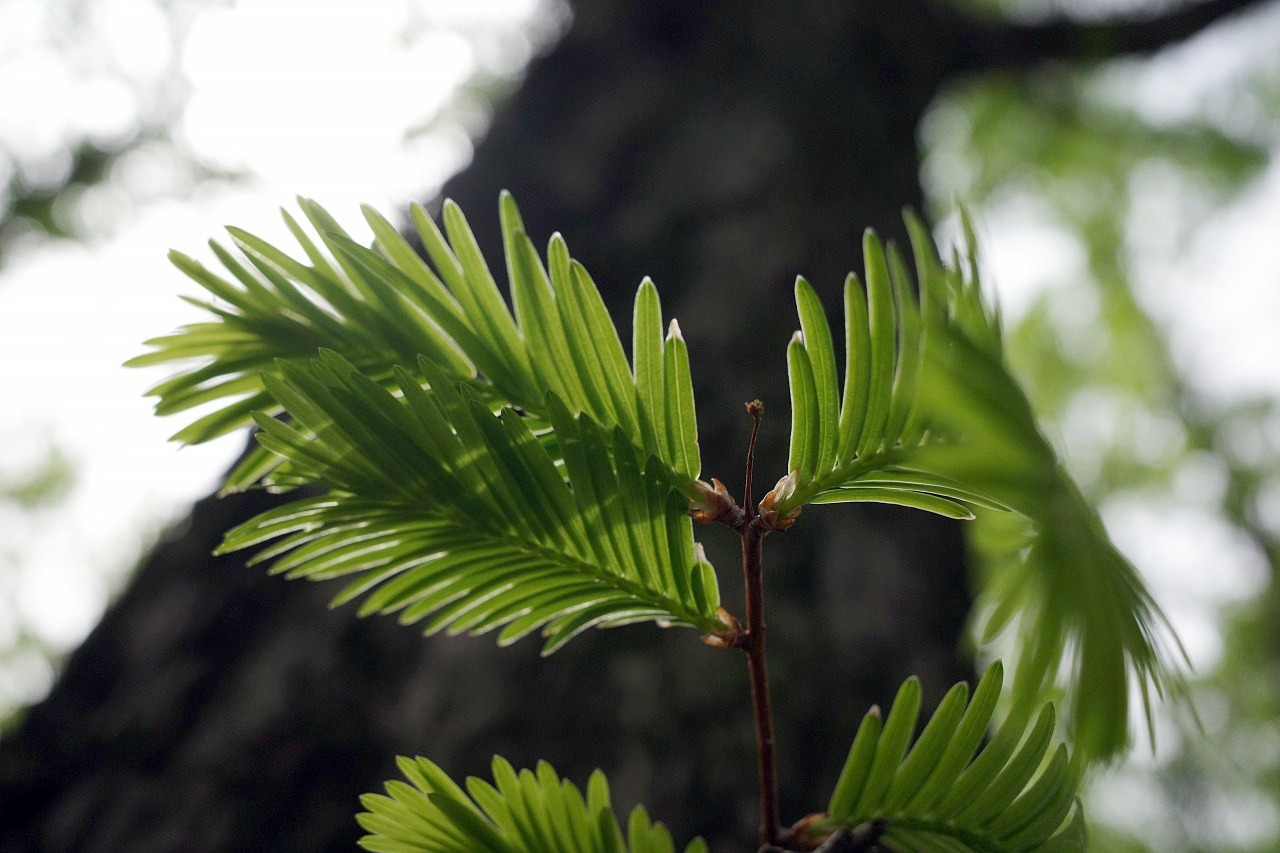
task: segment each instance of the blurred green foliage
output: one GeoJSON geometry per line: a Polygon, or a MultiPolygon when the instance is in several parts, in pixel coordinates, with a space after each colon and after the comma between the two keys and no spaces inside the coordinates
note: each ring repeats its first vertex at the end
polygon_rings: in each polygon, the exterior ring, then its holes
{"type": "MultiPolygon", "coordinates": [[[[0,547],[0,613],[14,615],[11,630],[0,643],[0,675],[5,676],[5,681],[0,682],[0,735],[20,720],[22,708],[14,704],[13,695],[26,695],[30,687],[21,682],[31,680],[32,670],[47,670],[49,660],[56,658],[56,650],[18,617],[17,584],[12,582],[18,575],[17,556],[5,547],[0,547]]],[[[20,473],[0,473],[0,513],[20,522],[42,509],[55,507],[64,500],[74,484],[74,469],[70,460],[55,447],[49,447],[39,463],[20,473]]]]}
{"type": "MultiPolygon", "coordinates": [[[[1170,737],[1154,758],[1156,783],[1128,793],[1150,799],[1134,812],[1148,817],[1123,826],[1102,827],[1095,808],[1095,847],[1101,850],[1259,851],[1280,849],[1276,804],[1280,799],[1280,592],[1280,527],[1266,516],[1280,485],[1277,401],[1268,397],[1218,392],[1188,370],[1187,356],[1172,343],[1168,318],[1173,312],[1168,292],[1149,283],[1152,247],[1170,264],[1189,263],[1190,248],[1205,224],[1245,196],[1270,162],[1280,121],[1280,84],[1275,61],[1264,59],[1243,66],[1192,104],[1163,110],[1139,94],[1141,67],[1131,62],[1086,69],[1055,64],[1024,76],[992,76],[957,87],[934,107],[934,133],[926,132],[926,181],[941,214],[947,198],[962,197],[975,209],[1032,211],[1045,228],[1060,229],[1083,261],[1078,267],[1049,273],[1050,284],[1037,292],[1009,336],[1008,358],[1030,388],[1050,430],[1070,444],[1076,473],[1094,502],[1131,496],[1155,504],[1185,499],[1177,493],[1180,476],[1193,466],[1207,466],[1223,480],[1220,494],[1198,494],[1200,512],[1229,527],[1270,572],[1263,594],[1226,612],[1223,659],[1215,672],[1202,672],[1191,689],[1204,721],[1204,736],[1170,737]],[[1083,414],[1097,423],[1084,438],[1074,431],[1083,414]]],[[[1240,41],[1247,35],[1239,30],[1206,37],[1240,41]]]]}
{"type": "Polygon", "coordinates": [[[74,480],[74,471],[70,460],[57,447],[50,447],[46,452],[43,460],[31,470],[20,475],[0,475],[0,502],[12,503],[23,509],[33,509],[57,503],[67,494],[74,480]]]}

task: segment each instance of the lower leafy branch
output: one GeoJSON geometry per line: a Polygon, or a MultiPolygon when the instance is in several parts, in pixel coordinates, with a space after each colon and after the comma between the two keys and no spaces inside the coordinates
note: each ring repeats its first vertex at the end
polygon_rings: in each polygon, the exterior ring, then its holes
{"type": "Polygon", "coordinates": [[[843,830],[867,832],[866,827],[879,827],[882,843],[890,849],[988,851],[1085,850],[1083,817],[1076,797],[1080,765],[1069,758],[1064,744],[1054,745],[1055,707],[1047,703],[1033,720],[1011,716],[978,751],[991,724],[1003,684],[1003,668],[998,662],[987,671],[970,696],[967,684],[957,684],[947,693],[910,749],[911,734],[916,728],[922,697],[919,681],[913,677],[902,685],[886,718],[875,706],[864,716],[824,815],[809,820],[787,841],[830,839],[843,830]]]}
{"type": "MultiPolygon", "coordinates": [[[[880,849],[908,851],[1083,853],[1086,848],[1085,828],[1077,794],[1080,768],[1063,745],[1054,743],[1054,705],[1046,704],[1035,718],[1010,717],[986,739],[1003,686],[1003,666],[993,664],[971,693],[964,682],[951,688],[913,742],[923,697],[919,681],[913,677],[903,683],[887,715],[873,706],[860,725],[825,812],[810,815],[784,831],[773,825],[774,835],[760,846],[760,853],[850,853],[880,849]]],[[[632,811],[624,829],[613,812],[603,773],[593,773],[584,794],[544,762],[534,771],[516,771],[502,758],[493,759],[493,784],[473,777],[460,787],[430,760],[403,758],[398,764],[408,782],[387,782],[387,794],[363,796],[359,824],[369,833],[359,843],[367,850],[436,853],[550,853],[573,850],[588,853],[672,853],[676,849],[668,832],[640,806],[632,811]]],[[[708,849],[699,838],[684,849],[692,853],[708,849]]]]}
{"type": "MultiPolygon", "coordinates": [[[[356,816],[361,827],[369,833],[358,841],[363,849],[385,853],[479,853],[546,853],[571,850],[586,853],[675,853],[672,837],[663,824],[653,822],[642,805],[633,808],[623,829],[613,809],[608,784],[603,773],[596,770],[583,793],[571,782],[561,779],[551,765],[541,761],[535,771],[514,769],[506,760],[496,756],[492,763],[493,784],[474,776],[465,780],[465,790],[436,765],[424,758],[399,758],[398,767],[408,782],[387,782],[386,795],[367,794],[360,799],[366,811],[356,816]]],[[[707,853],[707,845],[699,837],[684,847],[684,853],[707,853]]]]}

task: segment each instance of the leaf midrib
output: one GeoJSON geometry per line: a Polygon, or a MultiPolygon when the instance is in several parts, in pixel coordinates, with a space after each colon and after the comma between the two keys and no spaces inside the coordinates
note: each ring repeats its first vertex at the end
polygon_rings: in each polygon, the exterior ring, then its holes
{"type": "MultiPolygon", "coordinates": [[[[641,603],[660,606],[678,620],[700,629],[709,631],[714,629],[714,620],[690,610],[680,601],[585,560],[539,543],[535,543],[496,529],[474,518],[461,515],[445,504],[427,513],[438,517],[467,534],[514,549],[522,553],[541,557],[554,564],[587,576],[617,591],[633,597],[641,603]]],[[[378,502],[398,515],[404,513],[404,507],[400,503],[378,502]]]]}

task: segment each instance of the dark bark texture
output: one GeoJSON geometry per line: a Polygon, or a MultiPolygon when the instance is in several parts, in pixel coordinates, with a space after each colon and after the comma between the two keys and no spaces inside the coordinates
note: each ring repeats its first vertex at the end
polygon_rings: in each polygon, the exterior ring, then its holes
{"type": "MultiPolygon", "coordinates": [[[[0,746],[0,851],[347,850],[357,837],[357,796],[394,776],[395,754],[425,754],[456,775],[484,774],[494,752],[524,767],[543,757],[580,783],[597,765],[608,772],[620,806],[643,800],[680,841],[704,833],[716,850],[753,850],[756,816],[753,734],[748,688],[737,654],[705,648],[692,632],[641,626],[588,634],[544,661],[534,640],[499,650],[492,637],[424,638],[388,619],[356,620],[351,609],[327,610],[331,586],[287,583],[235,559],[208,557],[224,531],[273,499],[256,495],[201,502],[141,565],[133,581],[68,665],[49,697],[0,746]]],[[[690,343],[703,437],[704,473],[737,484],[750,423],[741,403],[758,396],[768,405],[757,470],[758,494],[783,472],[788,422],[784,347],[796,322],[790,291],[796,273],[811,278],[833,312],[845,272],[860,268],[859,236],[865,225],[901,237],[900,207],[921,204],[915,131],[930,100],[957,73],[1028,61],[992,53],[1002,40],[945,4],[920,0],[581,3],[570,31],[498,112],[470,167],[447,187],[496,259],[497,193],[513,190],[536,241],[560,229],[623,319],[641,276],[652,275],[690,343]]],[[[782,815],[785,822],[822,808],[861,714],[912,672],[921,675],[931,702],[970,669],[956,651],[969,598],[959,525],[893,507],[807,509],[794,531],[769,538],[766,565],[782,815]]],[[[732,532],[711,526],[701,530],[734,612],[742,613],[732,532]]]]}

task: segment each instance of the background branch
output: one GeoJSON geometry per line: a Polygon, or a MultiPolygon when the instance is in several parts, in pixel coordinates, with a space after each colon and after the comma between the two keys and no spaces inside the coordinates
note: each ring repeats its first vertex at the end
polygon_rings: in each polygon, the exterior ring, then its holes
{"type": "Polygon", "coordinates": [[[960,70],[975,71],[998,69],[1019,69],[1050,60],[1091,62],[1132,55],[1146,55],[1194,36],[1221,20],[1245,9],[1264,6],[1268,0],[1206,0],[1202,2],[1181,4],[1159,14],[1141,18],[1128,17],[1098,22],[1086,22],[1057,18],[1034,24],[985,21],[965,15],[960,26],[958,66],[960,70]]]}

